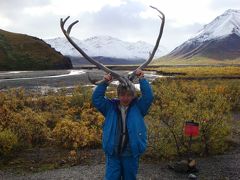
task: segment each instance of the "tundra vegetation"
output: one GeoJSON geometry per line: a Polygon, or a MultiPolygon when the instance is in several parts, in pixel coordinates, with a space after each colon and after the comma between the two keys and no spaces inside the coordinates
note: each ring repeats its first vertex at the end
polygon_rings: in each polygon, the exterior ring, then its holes
{"type": "Polygon", "coordinates": [[[42,40],[38,38],[22,34],[14,33],[6,31],[0,29],[0,71],[19,70],[35,70],[58,69],[67,69],[72,68],[72,65],[70,59],[55,51],[52,47],[47,44],[42,40]]]}
{"type": "MultiPolygon", "coordinates": [[[[221,79],[222,76],[229,77],[234,77],[239,76],[240,71],[240,67],[182,67],[180,68],[157,68],[153,70],[169,73],[174,73],[178,72],[185,73],[185,76],[182,75],[173,77],[156,79],[152,84],[155,98],[148,115],[146,117],[146,121],[148,128],[148,136],[149,146],[145,156],[156,160],[167,159],[171,159],[188,154],[189,137],[186,137],[184,133],[184,125],[187,120],[193,120],[199,123],[199,136],[193,138],[192,143],[191,152],[195,155],[200,156],[204,156],[223,153],[229,150],[233,144],[234,135],[239,133],[239,117],[233,120],[232,115],[235,113],[239,114],[240,106],[240,79],[221,79]],[[199,77],[212,77],[205,79],[199,79],[199,77]],[[183,77],[194,78],[190,80],[183,77]]],[[[101,147],[101,142],[102,126],[104,119],[102,115],[92,106],[91,101],[92,88],[86,87],[79,87],[70,92],[63,89],[57,92],[50,92],[43,94],[28,91],[24,89],[10,89],[0,92],[0,153],[1,159],[10,159],[20,152],[38,147],[58,148],[68,150],[73,157],[80,149],[95,149],[101,147]]],[[[107,96],[112,97],[116,96],[115,87],[111,86],[107,92],[107,96]]]]}

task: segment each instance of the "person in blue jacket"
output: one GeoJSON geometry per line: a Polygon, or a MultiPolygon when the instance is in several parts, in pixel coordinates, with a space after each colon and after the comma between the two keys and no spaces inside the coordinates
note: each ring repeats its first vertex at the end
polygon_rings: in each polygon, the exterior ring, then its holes
{"type": "Polygon", "coordinates": [[[139,159],[140,155],[146,150],[147,142],[147,131],[146,126],[144,121],[144,117],[147,113],[150,106],[153,100],[153,93],[150,85],[148,81],[144,78],[144,74],[142,70],[137,69],[136,74],[139,79],[141,93],[141,97],[136,97],[135,89],[130,89],[120,84],[117,88],[117,92],[118,98],[114,99],[110,99],[105,96],[105,94],[107,87],[112,80],[112,76],[109,74],[104,76],[104,81],[97,86],[93,93],[92,98],[93,105],[102,113],[105,118],[103,126],[103,132],[102,143],[103,149],[106,155],[106,167],[105,180],[118,180],[122,179],[127,180],[132,180],[136,179],[138,169],[139,159]]]}

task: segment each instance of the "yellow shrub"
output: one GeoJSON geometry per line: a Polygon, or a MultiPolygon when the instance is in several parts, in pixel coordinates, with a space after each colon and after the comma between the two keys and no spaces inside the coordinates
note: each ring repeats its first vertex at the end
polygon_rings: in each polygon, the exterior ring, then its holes
{"type": "Polygon", "coordinates": [[[11,131],[7,129],[6,129],[0,132],[0,155],[5,155],[3,156],[10,154],[13,149],[17,146],[18,140],[16,135],[11,131]]]}
{"type": "Polygon", "coordinates": [[[219,87],[215,88],[214,84],[208,85],[207,83],[195,81],[171,80],[158,80],[153,83],[153,88],[155,95],[155,99],[148,116],[146,117],[149,130],[149,145],[151,148],[151,152],[156,154],[158,156],[167,158],[176,155],[181,155],[187,153],[189,138],[185,136],[183,131],[185,122],[189,120],[193,120],[199,123],[200,127],[200,133],[198,137],[194,138],[194,142],[192,146],[194,152],[200,154],[212,154],[224,152],[227,148],[226,139],[230,134],[230,126],[229,122],[230,118],[229,114],[230,112],[230,103],[222,93],[225,92],[223,87],[219,87]]]}
{"type": "Polygon", "coordinates": [[[101,115],[92,108],[91,108],[89,103],[84,103],[82,111],[80,116],[80,120],[76,121],[72,120],[70,117],[66,117],[65,119],[58,122],[52,133],[54,137],[58,144],[59,144],[66,148],[78,148],[88,146],[97,146],[101,143],[102,131],[103,116],[101,115]]]}
{"type": "Polygon", "coordinates": [[[27,108],[25,109],[19,113],[15,113],[13,117],[13,119],[11,119],[11,123],[8,128],[10,129],[18,136],[19,142],[22,146],[30,146],[38,144],[42,144],[48,140],[50,133],[49,129],[46,125],[45,121],[44,120],[41,116],[30,109],[28,108],[27,108]]]}
{"type": "Polygon", "coordinates": [[[65,148],[76,149],[80,147],[84,147],[88,145],[88,142],[90,138],[90,136],[88,128],[82,123],[66,119],[63,120],[57,123],[56,127],[54,128],[52,133],[55,140],[59,145],[65,148]]]}

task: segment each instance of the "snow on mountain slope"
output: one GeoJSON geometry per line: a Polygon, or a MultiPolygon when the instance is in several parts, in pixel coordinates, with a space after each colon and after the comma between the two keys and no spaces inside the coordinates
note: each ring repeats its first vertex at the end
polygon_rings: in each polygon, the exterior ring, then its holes
{"type": "Polygon", "coordinates": [[[240,10],[235,10],[229,9],[221,15],[217,17],[211,22],[203,27],[204,28],[190,39],[186,41],[168,54],[164,57],[175,58],[179,58],[179,59],[183,58],[188,59],[194,57],[205,57],[219,60],[232,59],[236,59],[240,58],[240,10]]]}
{"type": "MultiPolygon", "coordinates": [[[[132,59],[145,59],[149,57],[149,52],[151,52],[153,48],[153,45],[147,43],[142,41],[140,41],[133,43],[120,40],[119,39],[108,36],[96,36],[84,40],[82,41],[75,38],[72,39],[88,54],[88,55],[93,57],[96,56],[100,56],[116,58],[122,58],[131,60],[132,59]]],[[[75,56],[79,56],[79,54],[72,46],[67,40],[66,38],[53,38],[55,39],[50,39],[44,40],[58,51],[65,55],[75,56]]],[[[162,46],[161,45],[155,55],[155,59],[166,54],[167,50],[162,46]]]]}
{"type": "Polygon", "coordinates": [[[204,28],[199,32],[195,35],[194,34],[194,39],[196,39],[201,42],[208,40],[219,38],[223,38],[228,35],[234,33],[240,36],[240,10],[234,10],[230,9],[226,11],[221,15],[216,18],[210,23],[204,26],[204,28]]]}
{"type": "MultiPolygon", "coordinates": [[[[66,38],[62,38],[58,37],[59,38],[49,39],[44,40],[45,42],[49,44],[58,51],[62,53],[64,55],[79,56],[79,54],[77,50],[70,44],[66,38]]],[[[83,43],[83,42],[73,37],[72,38],[76,43],[77,44],[87,53],[89,53],[87,48],[86,47],[83,43]]]]}

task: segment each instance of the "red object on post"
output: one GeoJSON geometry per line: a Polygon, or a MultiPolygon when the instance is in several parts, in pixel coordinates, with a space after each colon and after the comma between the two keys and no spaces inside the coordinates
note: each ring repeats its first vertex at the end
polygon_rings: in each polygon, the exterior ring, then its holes
{"type": "Polygon", "coordinates": [[[185,124],[185,135],[195,137],[199,135],[199,123],[198,123],[191,121],[187,121],[185,124]]]}

